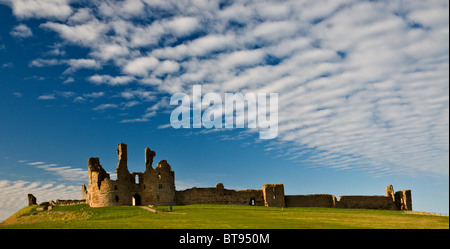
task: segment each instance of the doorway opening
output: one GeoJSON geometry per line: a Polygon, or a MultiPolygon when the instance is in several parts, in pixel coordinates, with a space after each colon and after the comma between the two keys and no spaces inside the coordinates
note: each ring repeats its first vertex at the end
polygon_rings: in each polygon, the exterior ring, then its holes
{"type": "Polygon", "coordinates": [[[251,206],[255,206],[255,198],[251,198],[250,200],[250,204],[251,206]]]}
{"type": "Polygon", "coordinates": [[[141,204],[141,199],[140,195],[136,194],[132,196],[132,206],[140,206],[141,204]]]}

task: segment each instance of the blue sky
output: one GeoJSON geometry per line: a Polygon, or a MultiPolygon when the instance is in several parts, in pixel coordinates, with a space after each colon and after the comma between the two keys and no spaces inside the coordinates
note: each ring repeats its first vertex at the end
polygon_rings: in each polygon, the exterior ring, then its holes
{"type": "Polygon", "coordinates": [[[131,172],[144,172],[144,148],[148,147],[156,151],[155,161],[166,159],[175,171],[177,189],[214,186],[218,182],[231,189],[260,189],[265,183],[284,183],[286,194],[384,195],[384,187],[392,183],[394,190],[411,189],[414,210],[449,214],[449,139],[449,32],[448,1],[225,1],[179,0],[175,1],[139,0],[114,1],[104,0],[0,0],[0,160],[0,221],[27,204],[26,193],[33,193],[40,202],[59,199],[81,199],[81,187],[87,180],[87,158],[97,156],[107,172],[114,173],[117,164],[116,145],[121,142],[128,144],[129,168],[131,172]],[[177,92],[190,93],[194,84],[201,84],[203,93],[253,92],[278,93],[279,131],[276,139],[260,140],[256,129],[173,129],[170,125],[170,113],[176,107],[169,105],[170,97],[177,92]]]}

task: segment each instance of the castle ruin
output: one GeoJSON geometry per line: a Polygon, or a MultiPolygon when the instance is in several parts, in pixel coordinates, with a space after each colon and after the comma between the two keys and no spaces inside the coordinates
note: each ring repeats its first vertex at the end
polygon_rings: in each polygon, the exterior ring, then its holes
{"type": "Polygon", "coordinates": [[[111,180],[109,174],[101,167],[99,158],[90,157],[88,161],[88,170],[89,174],[88,187],[82,184],[82,198],[92,207],[115,206],[148,205],[158,206],[163,205],[215,204],[247,205],[277,207],[319,207],[342,208],[377,209],[394,210],[412,210],[411,191],[407,190],[394,192],[392,185],[386,187],[384,196],[341,196],[336,199],[334,195],[325,194],[303,195],[285,195],[283,184],[263,184],[262,189],[252,190],[233,190],[225,189],[223,183],[218,183],[212,188],[194,188],[178,191],[176,190],[174,172],[165,159],[161,161],[153,168],[153,159],[157,154],[148,148],[145,149],[145,172],[136,172],[130,173],[127,166],[127,144],[119,143],[117,151],[119,161],[116,170],[117,180],[111,180]]]}

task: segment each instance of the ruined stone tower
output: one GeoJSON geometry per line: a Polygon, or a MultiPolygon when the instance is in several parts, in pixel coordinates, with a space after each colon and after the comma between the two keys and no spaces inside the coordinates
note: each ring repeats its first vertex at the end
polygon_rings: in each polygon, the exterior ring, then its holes
{"type": "Polygon", "coordinates": [[[108,206],[137,205],[173,205],[175,202],[175,191],[174,172],[166,160],[160,161],[154,169],[152,166],[153,159],[156,153],[148,148],[145,149],[145,173],[137,172],[129,173],[127,163],[127,144],[120,143],[117,150],[118,158],[118,162],[116,170],[117,180],[111,180],[109,174],[104,170],[100,164],[99,158],[89,158],[88,163],[88,170],[89,174],[88,187],[82,186],[83,197],[89,205],[93,207],[108,206]]]}
{"type": "MultiPolygon", "coordinates": [[[[226,189],[222,183],[217,183],[214,188],[199,188],[195,187],[188,189],[176,191],[175,184],[174,172],[166,160],[161,160],[154,169],[152,165],[156,153],[148,148],[145,149],[145,172],[129,172],[127,162],[127,144],[120,143],[117,150],[118,162],[116,170],[117,180],[111,180],[109,175],[100,164],[99,158],[94,157],[88,158],[88,172],[89,176],[88,187],[82,185],[82,197],[91,207],[145,205],[177,205],[206,204],[247,205],[277,207],[317,207],[340,208],[378,209],[393,210],[412,210],[411,190],[394,191],[392,184],[386,187],[384,196],[341,196],[337,199],[334,195],[324,194],[302,195],[285,195],[283,184],[264,184],[262,189],[232,190],[226,189]]],[[[33,203],[33,199],[29,196],[29,202],[33,203]]]]}

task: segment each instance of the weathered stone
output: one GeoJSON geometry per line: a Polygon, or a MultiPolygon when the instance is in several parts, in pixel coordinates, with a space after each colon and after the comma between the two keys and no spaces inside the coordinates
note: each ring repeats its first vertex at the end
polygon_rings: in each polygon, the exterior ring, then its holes
{"type": "Polygon", "coordinates": [[[265,202],[265,206],[284,207],[285,205],[284,187],[283,184],[264,184],[262,189],[265,202]]]}
{"type": "Polygon", "coordinates": [[[129,181],[130,179],[130,174],[127,167],[127,145],[122,143],[118,144],[117,155],[118,153],[118,162],[116,170],[117,178],[120,181],[129,181]]]}
{"type": "Polygon", "coordinates": [[[395,197],[395,204],[398,210],[404,210],[403,199],[403,191],[396,191],[394,195],[395,197]]]}
{"type": "Polygon", "coordinates": [[[224,188],[224,187],[223,183],[217,183],[215,187],[215,188],[219,190],[223,190],[224,188]]]}
{"type": "Polygon", "coordinates": [[[385,188],[386,192],[386,196],[389,197],[391,197],[394,202],[395,202],[394,190],[392,185],[390,185],[385,188]]]}
{"type": "Polygon", "coordinates": [[[226,204],[249,205],[283,207],[306,207],[366,208],[375,209],[404,210],[412,210],[411,197],[411,191],[407,190],[394,192],[392,185],[385,187],[385,196],[341,196],[338,201],[333,195],[306,195],[284,196],[284,184],[264,184],[261,190],[233,190],[225,189],[223,183],[217,183],[214,188],[193,188],[180,191],[175,190],[174,172],[167,160],[161,160],[153,169],[152,164],[156,153],[148,148],[145,149],[145,172],[134,172],[130,174],[127,167],[127,144],[119,143],[117,151],[119,161],[116,168],[117,180],[111,180],[108,173],[101,166],[98,158],[89,158],[88,162],[89,174],[89,187],[82,185],[82,196],[91,207],[134,205],[150,205],[154,206],[161,205],[216,204],[226,204]]]}
{"type": "Polygon", "coordinates": [[[148,148],[146,148],[145,151],[145,165],[146,171],[149,171],[154,168],[152,168],[153,159],[156,155],[156,152],[151,150],[148,148]]]}
{"type": "Polygon", "coordinates": [[[412,203],[411,194],[411,190],[403,190],[403,200],[404,210],[412,211],[412,203]]]}
{"type": "Polygon", "coordinates": [[[32,194],[28,194],[28,204],[29,206],[36,205],[37,205],[36,199],[37,198],[32,195],[32,194]]]}

